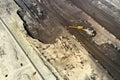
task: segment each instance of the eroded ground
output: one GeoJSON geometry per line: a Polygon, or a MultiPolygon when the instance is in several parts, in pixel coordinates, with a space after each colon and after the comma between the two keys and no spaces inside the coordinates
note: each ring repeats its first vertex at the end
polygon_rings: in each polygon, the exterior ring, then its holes
{"type": "MultiPolygon", "coordinates": [[[[10,9],[12,9],[12,13],[11,11],[10,13],[8,8],[6,12],[6,6],[5,9],[1,9],[2,11],[6,13],[7,14],[0,13],[2,14],[1,18],[2,17],[7,25],[9,25],[9,27],[13,29],[13,33],[17,33],[15,34],[14,34],[18,40],[27,40],[27,41],[32,47],[38,49],[40,53],[39,54],[43,56],[47,61],[48,62],[57,70],[61,77],[65,80],[112,80],[105,69],[98,63],[99,61],[94,59],[87,51],[83,46],[83,44],[82,42],[78,42],[78,40],[66,30],[64,30],[60,37],[55,40],[57,41],[53,44],[44,44],[37,40],[30,37],[26,32],[22,24],[22,22],[19,17],[20,16],[15,15],[16,13],[17,8],[18,8],[16,4],[14,3],[10,4],[12,0],[8,0],[9,4],[12,5],[10,9]]],[[[10,56],[8,61],[7,58],[9,57],[4,56],[4,57],[5,59],[0,63],[8,63],[9,59],[12,63],[14,62],[17,60],[11,60],[13,59],[12,56],[10,56]],[[4,61],[6,58],[6,62],[4,61]]],[[[7,71],[3,69],[4,65],[1,65],[0,68],[2,68],[1,72],[7,71]]],[[[1,73],[0,76],[3,76],[0,78],[3,79],[2,77],[7,76],[3,73],[1,73]]],[[[27,80],[26,78],[26,74],[25,76],[22,76],[22,80],[27,80]]],[[[7,67],[10,68],[11,64],[6,64],[7,67]]],[[[2,40],[3,38],[1,38],[1,40],[1,42],[5,42],[5,40],[2,40]]],[[[1,6],[5,6],[7,2],[6,2],[1,6]]],[[[37,68],[41,69],[41,66],[37,66],[37,68]]],[[[11,75],[14,72],[10,71],[9,71],[11,75]]],[[[16,66],[20,66],[20,64],[15,64],[16,66]]],[[[36,78],[35,80],[40,80],[40,78],[36,78]]],[[[1,51],[2,56],[3,58],[3,51],[1,51]]],[[[2,30],[0,33],[1,36],[2,37],[2,30]]],[[[34,58],[38,58],[38,56],[34,56],[34,58]]],[[[46,77],[47,79],[45,80],[49,80],[48,76],[46,77]]],[[[22,73],[24,73],[24,70],[21,70],[22,73]]],[[[11,78],[6,78],[9,80],[12,78],[10,77],[11,78]]],[[[30,80],[34,80],[34,79],[30,78],[32,79],[27,79],[30,80]]],[[[28,72],[30,70],[32,70],[28,68],[28,72]]],[[[28,50],[28,54],[28,55],[30,54],[28,50]]],[[[17,80],[15,77],[14,80],[17,80]]],[[[30,48],[26,48],[29,50],[30,48]]],[[[18,72],[15,70],[17,74],[18,72]]],[[[18,76],[19,75],[16,75],[14,76],[18,76]]],[[[7,40],[9,39],[7,38],[6,38],[7,40]]],[[[11,43],[12,42],[8,41],[9,42],[11,43]]],[[[11,45],[12,44],[8,45],[11,46],[11,45]]],[[[33,62],[38,62],[36,61],[35,61],[33,62]]],[[[33,74],[35,74],[34,71],[33,74]]],[[[95,54],[94,52],[93,54],[95,54]]],[[[14,55],[13,53],[12,55],[14,55]]],[[[40,63],[42,63],[41,61],[40,63]]],[[[44,64],[46,64],[45,62],[44,64]]]]}

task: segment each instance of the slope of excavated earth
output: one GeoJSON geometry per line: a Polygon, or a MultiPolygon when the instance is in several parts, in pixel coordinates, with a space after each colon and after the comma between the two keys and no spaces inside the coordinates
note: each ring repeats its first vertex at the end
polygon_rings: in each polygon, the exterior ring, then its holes
{"type": "Polygon", "coordinates": [[[108,74],[107,71],[104,70],[99,64],[97,60],[93,59],[80,43],[80,42],[77,41],[75,37],[71,35],[66,31],[64,31],[64,33],[58,38],[54,44],[44,44],[40,42],[29,37],[27,37],[28,41],[31,43],[38,49],[48,62],[54,66],[60,74],[64,80],[111,80],[109,76],[106,74],[108,74]]]}

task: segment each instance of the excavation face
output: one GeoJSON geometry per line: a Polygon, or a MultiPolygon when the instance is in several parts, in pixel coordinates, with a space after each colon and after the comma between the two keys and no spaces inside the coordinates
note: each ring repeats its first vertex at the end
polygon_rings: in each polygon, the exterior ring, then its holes
{"type": "Polygon", "coordinates": [[[19,5],[21,9],[19,10],[18,11],[19,16],[20,16],[24,23],[24,26],[30,36],[41,41],[41,42],[48,43],[53,43],[57,37],[61,34],[62,30],[62,26],[59,22],[58,19],[55,14],[42,3],[38,1],[39,2],[35,1],[31,1],[29,0],[25,1],[19,0],[15,0],[18,5],[19,5]]]}
{"type": "Polygon", "coordinates": [[[19,10],[18,11],[19,16],[20,16],[24,23],[24,26],[30,36],[41,41],[41,42],[48,43],[53,43],[56,39],[57,38],[59,37],[63,30],[65,28],[69,26],[79,26],[86,25],[83,27],[90,27],[88,28],[92,27],[88,24],[84,23],[85,19],[85,15],[84,15],[82,10],[78,8],[74,5],[68,1],[65,2],[65,0],[59,1],[60,0],[52,1],[48,1],[44,2],[46,1],[41,2],[37,1],[29,1],[31,0],[25,1],[19,0],[15,0],[18,5],[19,5],[21,9],[19,10]]]}
{"type": "Polygon", "coordinates": [[[15,0],[18,5],[20,6],[21,10],[18,11],[19,16],[20,16],[24,23],[24,26],[26,30],[30,36],[41,41],[41,42],[48,43],[52,43],[58,38],[65,28],[65,26],[84,26],[86,30],[70,29],[68,29],[71,34],[75,36],[78,41],[83,44],[86,49],[94,58],[98,60],[101,65],[107,70],[114,79],[118,79],[119,80],[120,76],[119,77],[120,71],[120,62],[119,64],[120,58],[119,52],[120,50],[120,42],[118,39],[120,38],[119,15],[119,10],[117,7],[113,6],[113,4],[109,2],[109,0],[83,0],[42,0],[42,2],[37,1],[37,0],[33,2],[32,0],[15,0]],[[88,34],[85,33],[87,32],[88,34]]]}

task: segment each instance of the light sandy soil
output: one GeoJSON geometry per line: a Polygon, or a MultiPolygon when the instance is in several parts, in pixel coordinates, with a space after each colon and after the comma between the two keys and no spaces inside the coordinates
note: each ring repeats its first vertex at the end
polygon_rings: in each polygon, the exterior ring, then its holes
{"type": "Polygon", "coordinates": [[[44,44],[40,42],[29,37],[27,37],[28,41],[34,45],[41,53],[47,60],[49,62],[53,65],[65,80],[110,80],[110,78],[106,75],[107,73],[108,72],[104,70],[97,62],[98,61],[93,59],[89,59],[92,58],[89,54],[83,47],[80,43],[80,42],[77,41],[74,36],[70,35],[67,31],[63,31],[65,32],[60,36],[62,37],[58,38],[54,44],[44,44]],[[94,62],[92,61],[94,60],[94,62]]]}

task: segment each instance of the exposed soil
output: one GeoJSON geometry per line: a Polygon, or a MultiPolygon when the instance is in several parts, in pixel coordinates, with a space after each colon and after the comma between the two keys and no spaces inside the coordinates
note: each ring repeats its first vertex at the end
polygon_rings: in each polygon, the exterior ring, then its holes
{"type": "Polygon", "coordinates": [[[60,74],[64,80],[110,80],[109,76],[105,75],[107,74],[107,70],[106,72],[102,71],[104,70],[99,64],[96,59],[93,63],[94,58],[92,61],[90,58],[91,57],[87,52],[81,45],[80,42],[77,41],[75,37],[71,35],[66,31],[64,31],[62,35],[58,38],[54,44],[44,44],[40,42],[37,40],[33,39],[28,36],[27,37],[28,41],[34,45],[41,53],[47,60],[51,64],[55,67],[60,74]]]}

